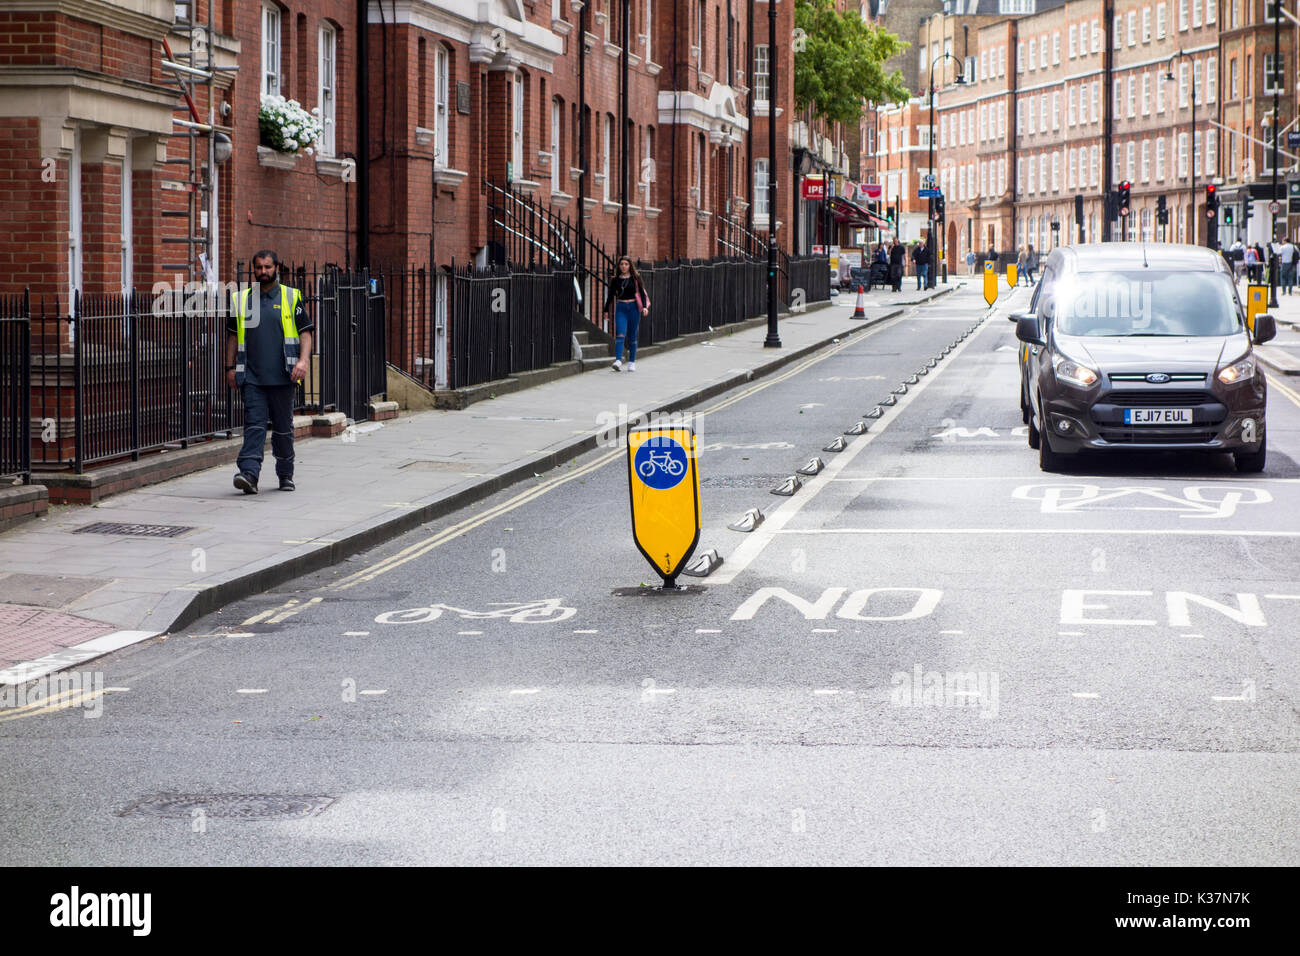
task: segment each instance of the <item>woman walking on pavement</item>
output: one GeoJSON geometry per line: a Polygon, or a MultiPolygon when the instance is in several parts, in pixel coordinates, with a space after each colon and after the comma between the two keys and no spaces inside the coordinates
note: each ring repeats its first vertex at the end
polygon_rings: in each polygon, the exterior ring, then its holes
{"type": "Polygon", "coordinates": [[[638,273],[629,257],[623,255],[617,262],[614,273],[610,277],[604,308],[608,310],[612,304],[616,306],[615,319],[616,338],[615,347],[615,359],[611,367],[616,372],[621,370],[625,339],[628,347],[628,372],[635,371],[635,360],[640,319],[648,314],[650,302],[638,273]]]}

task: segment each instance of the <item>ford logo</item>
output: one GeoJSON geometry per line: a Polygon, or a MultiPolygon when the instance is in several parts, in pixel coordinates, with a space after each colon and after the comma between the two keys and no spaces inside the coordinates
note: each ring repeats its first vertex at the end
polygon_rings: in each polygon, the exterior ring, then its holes
{"type": "Polygon", "coordinates": [[[1170,375],[1163,373],[1153,373],[1145,376],[1146,381],[1153,384],[1159,384],[1168,383],[1171,379],[1170,375]]]}

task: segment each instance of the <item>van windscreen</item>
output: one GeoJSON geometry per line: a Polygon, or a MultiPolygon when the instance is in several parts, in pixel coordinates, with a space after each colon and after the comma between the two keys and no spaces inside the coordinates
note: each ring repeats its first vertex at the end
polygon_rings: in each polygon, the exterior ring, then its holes
{"type": "Polygon", "coordinates": [[[1163,271],[1144,269],[1137,271],[1119,271],[1076,274],[1058,284],[1053,306],[1059,333],[1074,336],[1223,336],[1237,333],[1242,327],[1232,287],[1226,275],[1217,272],[1163,271]]]}

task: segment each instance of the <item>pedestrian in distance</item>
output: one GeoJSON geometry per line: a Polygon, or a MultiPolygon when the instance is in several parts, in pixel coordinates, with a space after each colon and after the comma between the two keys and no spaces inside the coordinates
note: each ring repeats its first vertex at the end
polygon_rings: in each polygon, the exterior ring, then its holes
{"type": "Polygon", "coordinates": [[[975,272],[976,257],[973,250],[968,250],[966,257],[966,263],[968,267],[968,274],[973,276],[975,272]]]}
{"type": "Polygon", "coordinates": [[[1277,244],[1276,252],[1280,265],[1280,280],[1284,293],[1288,295],[1292,294],[1296,281],[1297,256],[1300,252],[1292,241],[1287,237],[1283,237],[1282,241],[1277,244]]]}
{"type": "Polygon", "coordinates": [[[238,472],[233,485],[247,495],[257,494],[268,423],[271,429],[271,444],[280,491],[294,491],[293,401],[297,383],[305,379],[309,369],[314,327],[304,308],[302,291],[281,284],[278,279],[279,260],[275,252],[263,249],[253,256],[252,267],[257,286],[237,291],[232,315],[227,322],[226,374],[228,387],[241,389],[244,407],[243,443],[237,459],[238,472]]]}
{"type": "Polygon", "coordinates": [[[1027,263],[1027,254],[1024,246],[1021,246],[1018,251],[1017,258],[1017,284],[1021,284],[1030,285],[1029,281],[1027,263]]]}
{"type": "Polygon", "coordinates": [[[928,283],[928,274],[931,257],[930,251],[923,237],[918,243],[914,250],[913,256],[916,267],[918,286],[918,291],[926,288],[928,283]]]}
{"type": "Polygon", "coordinates": [[[901,290],[901,284],[905,269],[906,251],[896,236],[890,248],[890,276],[892,291],[897,292],[901,290]]]}
{"type": "Polygon", "coordinates": [[[1026,260],[1025,266],[1028,279],[1028,284],[1032,286],[1035,280],[1034,277],[1038,269],[1038,256],[1031,242],[1027,245],[1026,260]]]}
{"type": "Polygon", "coordinates": [[[628,354],[627,372],[634,372],[640,319],[648,315],[650,301],[638,272],[629,257],[623,255],[618,260],[609,281],[604,307],[607,311],[612,305],[615,309],[615,359],[611,367],[613,371],[620,371],[623,366],[622,359],[626,342],[628,354]]]}
{"type": "Polygon", "coordinates": [[[1244,251],[1243,260],[1247,281],[1251,283],[1258,283],[1258,271],[1260,259],[1259,254],[1255,245],[1248,245],[1244,251]]]}

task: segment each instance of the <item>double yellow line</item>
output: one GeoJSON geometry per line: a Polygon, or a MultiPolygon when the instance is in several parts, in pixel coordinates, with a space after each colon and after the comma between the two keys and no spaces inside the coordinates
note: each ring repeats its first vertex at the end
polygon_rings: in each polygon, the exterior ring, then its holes
{"type": "MultiPolygon", "coordinates": [[[[552,491],[566,483],[584,477],[625,456],[625,449],[620,447],[565,475],[550,479],[478,514],[434,534],[368,567],[327,585],[327,590],[341,591],[372,580],[480,526],[552,491]]],[[[899,316],[846,340],[794,365],[786,372],[758,383],[695,414],[699,418],[727,408],[763,390],[786,380],[831,357],[903,318],[899,316]]]]}
{"type": "Polygon", "coordinates": [[[1288,386],[1283,384],[1278,378],[1273,375],[1268,375],[1267,380],[1270,388],[1275,389],[1282,394],[1298,407],[1300,407],[1300,393],[1288,386]]]}
{"type": "Polygon", "coordinates": [[[70,688],[54,695],[12,710],[0,711],[0,722],[3,722],[76,707],[101,695],[104,691],[86,690],[70,688]]]}

